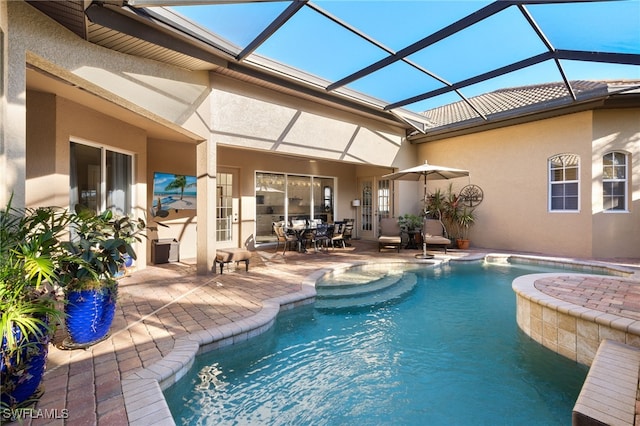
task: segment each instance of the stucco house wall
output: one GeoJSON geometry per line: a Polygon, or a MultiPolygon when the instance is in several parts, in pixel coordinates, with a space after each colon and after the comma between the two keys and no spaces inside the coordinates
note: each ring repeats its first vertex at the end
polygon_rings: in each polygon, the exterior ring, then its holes
{"type": "Polygon", "coordinates": [[[640,257],[640,108],[628,109],[604,110],[594,112],[592,171],[592,192],[593,196],[592,207],[593,250],[593,255],[597,257],[640,257]],[[603,212],[602,197],[602,156],[613,150],[624,152],[628,155],[628,194],[629,212],[603,212]]]}
{"type": "MultiPolygon", "coordinates": [[[[136,155],[135,207],[139,216],[148,216],[153,170],[195,174],[198,167],[198,145],[204,146],[210,163],[241,168],[242,228],[243,235],[253,232],[254,198],[253,176],[256,169],[333,176],[338,177],[344,201],[338,205],[337,215],[352,216],[350,200],[355,197],[357,168],[340,162],[360,163],[365,166],[393,163],[403,142],[403,129],[361,116],[204,71],[192,72],[153,61],[121,54],[83,41],[24,2],[1,3],[7,7],[9,53],[4,56],[10,65],[8,73],[2,74],[10,81],[8,93],[14,98],[4,136],[11,135],[11,141],[5,152],[10,153],[13,172],[4,174],[3,193],[17,189],[19,204],[69,206],[69,141],[73,140],[126,150],[136,155]],[[53,75],[145,118],[157,120],[161,125],[183,127],[201,139],[186,143],[153,139],[141,128],[65,98],[36,90],[26,90],[28,79],[28,64],[53,75]],[[216,144],[246,149],[218,160],[216,144]],[[264,151],[294,155],[294,159],[266,155],[264,151]],[[309,163],[308,155],[321,161],[309,163]],[[322,162],[322,158],[338,161],[322,162]]],[[[177,220],[181,240],[185,242],[184,255],[190,257],[195,241],[196,216],[180,214],[172,220],[177,220]]]]}
{"type": "MultiPolygon", "coordinates": [[[[602,154],[612,150],[623,150],[631,154],[636,170],[640,153],[638,109],[607,111],[586,111],[422,144],[418,146],[420,160],[470,170],[472,183],[480,186],[484,192],[484,202],[476,209],[477,220],[470,233],[472,242],[476,246],[496,249],[519,250],[580,257],[636,257],[640,255],[640,233],[637,228],[640,217],[638,205],[640,183],[637,174],[630,177],[630,213],[602,213],[602,186],[599,179],[602,173],[602,154]],[[580,156],[580,212],[550,212],[548,208],[548,158],[565,152],[580,156]]],[[[442,188],[448,184],[440,182],[442,188]]]]}
{"type": "Polygon", "coordinates": [[[359,164],[404,167],[398,154],[404,137],[404,130],[399,127],[385,124],[381,122],[304,99],[294,97],[216,74],[213,79],[212,102],[212,118],[214,138],[218,144],[306,157],[321,158],[359,164]]]}
{"type": "MultiPolygon", "coordinates": [[[[84,41],[24,2],[0,2],[0,27],[3,32],[3,84],[0,135],[0,187],[4,201],[15,190],[17,205],[68,205],[69,140],[85,141],[124,149],[136,154],[136,209],[141,216],[149,211],[152,171],[196,171],[200,175],[213,175],[218,165],[239,169],[241,226],[242,239],[253,231],[255,206],[253,178],[256,170],[337,176],[338,217],[354,216],[349,202],[358,196],[358,178],[373,177],[425,162],[469,169],[472,178],[452,181],[456,190],[470,182],[483,187],[486,198],[477,211],[478,221],[470,236],[476,246],[578,256],[629,257],[640,256],[639,110],[631,109],[586,111],[412,146],[403,138],[404,130],[390,123],[311,100],[206,71],[192,71],[120,53],[84,41]],[[129,113],[131,117],[142,117],[189,139],[189,143],[151,138],[142,127],[134,125],[135,119],[116,118],[97,108],[37,90],[27,90],[28,66],[37,68],[77,87],[129,113]],[[580,211],[576,213],[549,213],[547,158],[564,152],[580,155],[580,211]],[[613,148],[630,154],[633,175],[629,176],[629,213],[602,213],[601,156],[613,148]]],[[[394,183],[395,216],[419,208],[422,191],[421,184],[394,183]]],[[[195,234],[194,215],[178,217],[190,247],[206,245],[195,234]]],[[[198,198],[199,212],[213,211],[215,196],[198,198]]],[[[199,228],[209,241],[214,234],[210,224],[200,223],[199,228]]],[[[445,187],[449,182],[430,182],[429,188],[445,187]]],[[[208,185],[205,193],[214,194],[215,186],[208,185]]]]}

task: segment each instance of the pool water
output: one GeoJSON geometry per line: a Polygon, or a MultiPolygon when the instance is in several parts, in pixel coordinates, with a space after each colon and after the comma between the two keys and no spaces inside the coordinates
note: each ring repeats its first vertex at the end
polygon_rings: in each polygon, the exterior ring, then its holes
{"type": "Polygon", "coordinates": [[[177,424],[303,425],[423,425],[570,425],[573,406],[587,373],[587,368],[552,352],[533,341],[518,329],[515,319],[515,295],[511,288],[511,281],[519,275],[553,270],[519,265],[490,265],[476,263],[432,268],[409,269],[407,273],[418,275],[417,284],[402,296],[372,306],[318,310],[313,304],[281,313],[271,331],[248,341],[199,356],[189,374],[164,393],[177,424]]]}

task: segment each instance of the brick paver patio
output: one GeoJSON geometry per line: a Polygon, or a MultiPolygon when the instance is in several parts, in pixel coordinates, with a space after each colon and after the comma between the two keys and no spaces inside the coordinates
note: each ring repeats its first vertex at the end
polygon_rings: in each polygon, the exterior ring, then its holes
{"type": "MultiPolygon", "coordinates": [[[[382,260],[415,259],[416,250],[402,250],[400,254],[392,250],[377,253],[377,244],[354,240],[354,246],[320,253],[274,252],[273,248],[253,252],[249,273],[244,271],[244,264],[221,275],[196,276],[194,265],[187,262],[154,266],[134,273],[120,281],[117,313],[108,339],[85,350],[63,350],[58,347],[65,336],[60,332],[50,349],[47,370],[43,383],[45,391],[34,412],[22,420],[28,425],[128,425],[133,421],[126,409],[122,383],[129,377],[161,360],[172,351],[177,340],[189,335],[233,323],[257,314],[262,309],[262,301],[300,291],[302,279],[319,270],[333,268],[349,264],[382,260]]],[[[609,281],[612,286],[602,294],[598,303],[614,306],[640,316],[637,290],[627,285],[613,287],[617,280],[609,281]]],[[[556,292],[559,297],[572,297],[577,303],[582,300],[580,294],[593,284],[600,290],[603,283],[577,279],[569,290],[552,282],[548,284],[548,291],[556,292]]],[[[147,424],[157,423],[153,418],[154,406],[144,407],[150,414],[147,424]]],[[[626,261],[627,266],[640,268],[640,259],[626,261]]],[[[448,257],[461,257],[469,253],[451,251],[448,257]]],[[[434,252],[437,257],[443,256],[443,252],[434,252]]]]}

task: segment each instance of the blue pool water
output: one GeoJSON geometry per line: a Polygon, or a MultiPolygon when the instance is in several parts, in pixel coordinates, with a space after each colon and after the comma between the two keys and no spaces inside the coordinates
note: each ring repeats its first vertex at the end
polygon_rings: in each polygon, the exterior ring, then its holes
{"type": "Polygon", "coordinates": [[[271,425],[565,425],[571,424],[571,411],[588,369],[553,353],[530,339],[519,330],[515,321],[515,296],[510,284],[517,275],[551,270],[525,266],[492,266],[473,264],[430,269],[409,269],[418,279],[416,285],[405,294],[389,301],[366,307],[323,309],[310,305],[280,314],[274,327],[266,333],[249,341],[199,356],[190,373],[164,393],[177,424],[208,425],[230,424],[271,425]]]}

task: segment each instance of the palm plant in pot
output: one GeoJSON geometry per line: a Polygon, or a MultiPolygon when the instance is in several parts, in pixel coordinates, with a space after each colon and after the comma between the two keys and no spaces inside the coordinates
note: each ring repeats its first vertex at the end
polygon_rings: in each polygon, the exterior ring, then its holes
{"type": "Polygon", "coordinates": [[[474,210],[465,206],[461,209],[458,210],[456,217],[457,222],[460,232],[460,238],[457,239],[458,248],[463,249],[468,249],[470,243],[468,238],[468,234],[471,227],[475,222],[475,215],[474,210]]]}
{"type": "Polygon", "coordinates": [[[66,232],[70,217],[66,211],[50,208],[18,210],[11,208],[11,200],[5,210],[0,211],[0,329],[2,333],[0,360],[0,378],[1,400],[3,408],[17,408],[31,403],[39,393],[39,386],[44,373],[48,351],[48,344],[62,315],[56,304],[54,285],[58,282],[59,276],[56,271],[62,262],[74,262],[73,258],[68,258],[59,243],[59,238],[66,232]]]}
{"type": "Polygon", "coordinates": [[[65,292],[65,300],[66,326],[69,336],[62,345],[68,348],[77,348],[90,346],[106,338],[115,314],[117,294],[117,277],[128,258],[137,259],[133,246],[136,241],[140,242],[146,227],[142,219],[133,219],[127,216],[117,217],[109,210],[99,214],[81,206],[76,206],[76,210],[71,219],[71,239],[62,244],[70,255],[79,258],[82,262],[67,262],[62,265],[61,279],[65,292]]]}

